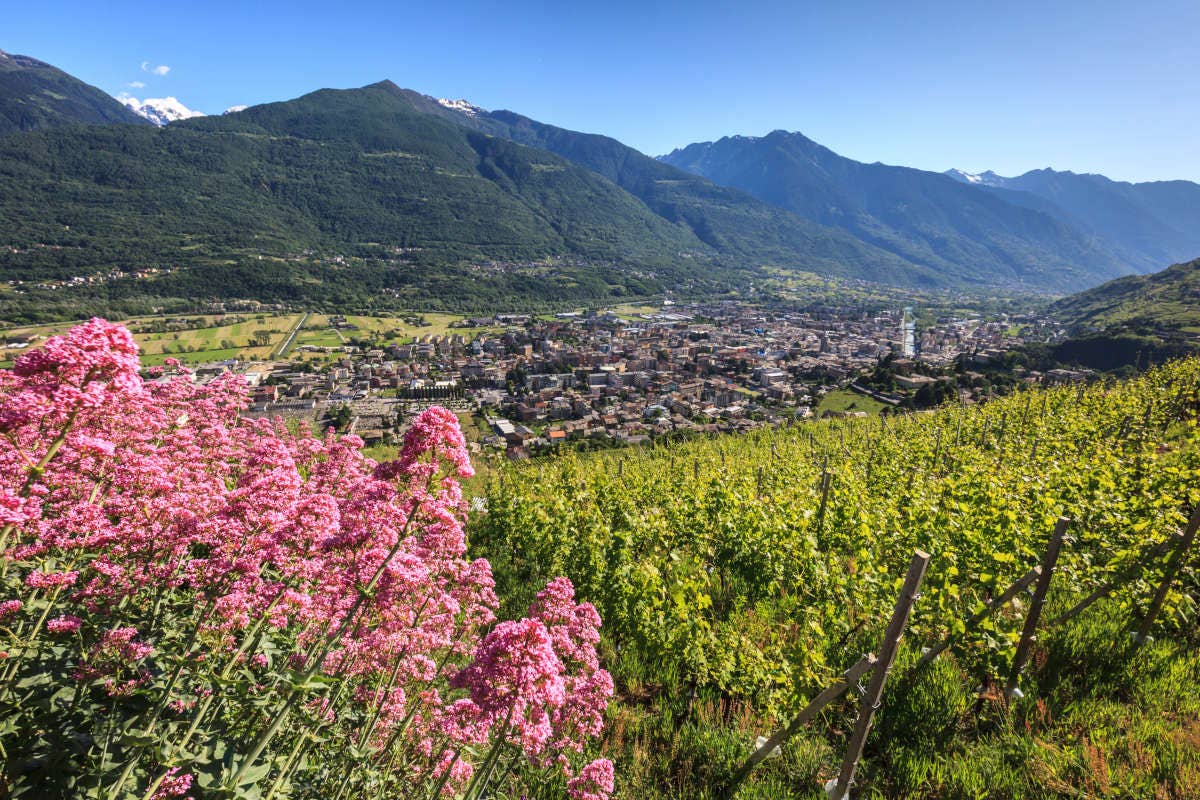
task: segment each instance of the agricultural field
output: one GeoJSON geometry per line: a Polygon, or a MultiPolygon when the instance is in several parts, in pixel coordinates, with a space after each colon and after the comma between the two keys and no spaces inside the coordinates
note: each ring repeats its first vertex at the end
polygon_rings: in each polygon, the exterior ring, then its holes
{"type": "Polygon", "coordinates": [[[1178,551],[1175,537],[1200,499],[1200,361],[1173,364],[1126,383],[1027,391],[977,407],[947,407],[930,414],[830,420],[736,437],[503,466],[489,478],[488,513],[471,520],[472,552],[490,560],[507,616],[521,613],[545,575],[566,575],[604,619],[602,651],[618,687],[603,750],[618,766],[618,798],[821,798],[824,784],[836,775],[859,707],[855,690],[836,699],[739,784],[735,777],[760,736],[769,736],[881,640],[915,550],[931,557],[859,769],[856,798],[1199,797],[1200,786],[1200,547],[1178,551]],[[1031,601],[1027,591],[992,609],[988,604],[1041,561],[1060,516],[1069,518],[1062,553],[1050,571],[1048,599],[1015,696],[1004,694],[1031,601]],[[1153,641],[1132,638],[1169,571],[1173,552],[1182,558],[1152,622],[1153,641]],[[1115,587],[1077,616],[1054,622],[1080,600],[1112,580],[1115,587]],[[913,669],[923,650],[947,642],[947,650],[920,672],[913,669]]]}
{"type": "MultiPolygon", "coordinates": [[[[161,364],[168,357],[192,364],[237,358],[244,361],[271,359],[303,314],[273,315],[269,314],[233,313],[224,315],[185,315],[174,317],[144,317],[123,321],[134,333],[135,338],[142,350],[142,363],[147,366],[161,364]],[[153,327],[164,324],[179,323],[183,320],[189,321],[189,327],[157,331],[153,327]]],[[[0,332],[5,341],[15,338],[34,337],[38,340],[63,333],[75,323],[56,324],[8,329],[0,332]]],[[[6,366],[22,350],[6,348],[1,353],[6,366]]]]}
{"type": "Polygon", "coordinates": [[[315,359],[320,357],[313,354],[300,355],[298,351],[301,346],[329,347],[338,348],[356,339],[373,341],[379,344],[406,344],[425,336],[444,336],[458,334],[470,339],[482,333],[500,333],[507,329],[499,326],[475,328],[454,327],[455,323],[461,322],[464,318],[460,315],[429,313],[397,314],[386,316],[345,315],[345,321],[356,327],[335,329],[329,325],[331,315],[311,314],[298,335],[291,351],[299,357],[315,359]],[[412,325],[406,319],[422,318],[426,325],[412,325]]]}
{"type": "MultiPolygon", "coordinates": [[[[279,349],[296,323],[304,317],[304,323],[284,355],[310,361],[326,360],[320,354],[301,352],[301,346],[339,348],[355,338],[373,340],[383,344],[405,344],[425,336],[444,336],[458,334],[470,339],[484,333],[495,335],[508,330],[504,325],[473,328],[454,327],[466,317],[461,315],[431,312],[396,313],[384,316],[346,315],[345,320],[357,329],[334,330],[329,323],[332,315],[311,313],[306,317],[302,314],[261,315],[248,312],[237,312],[223,315],[199,314],[141,317],[119,321],[131,328],[143,350],[143,363],[148,366],[160,364],[169,356],[191,364],[237,358],[245,361],[262,360],[280,356],[279,349]],[[150,333],[150,325],[185,319],[200,326],[150,333]],[[414,325],[405,320],[420,318],[426,324],[414,325]]],[[[38,340],[63,333],[78,323],[65,322],[0,329],[0,366],[9,366],[22,349],[2,346],[10,339],[33,337],[38,340]]],[[[629,316],[661,310],[657,305],[626,304],[608,309],[629,316]]]]}
{"type": "MultiPolygon", "coordinates": [[[[451,326],[465,318],[460,315],[433,313],[384,316],[346,315],[346,321],[358,328],[338,331],[329,326],[330,315],[320,314],[260,315],[241,312],[222,315],[189,315],[142,317],[121,321],[133,330],[144,355],[143,363],[148,366],[160,364],[169,356],[186,363],[201,363],[235,358],[248,361],[280,357],[279,349],[294,326],[304,317],[304,323],[287,349],[287,357],[318,361],[324,360],[323,355],[301,352],[301,346],[339,348],[354,338],[376,340],[382,344],[404,344],[424,336],[443,336],[457,333],[469,338],[485,333],[503,333],[505,327],[457,328],[451,326]],[[156,332],[150,330],[154,324],[187,319],[203,326],[156,332]],[[418,326],[405,322],[404,317],[422,317],[427,324],[418,326]]],[[[75,324],[70,322],[0,329],[0,343],[16,338],[35,337],[39,339],[63,333],[75,324]]],[[[0,366],[8,366],[21,349],[0,347],[0,366]]]]}

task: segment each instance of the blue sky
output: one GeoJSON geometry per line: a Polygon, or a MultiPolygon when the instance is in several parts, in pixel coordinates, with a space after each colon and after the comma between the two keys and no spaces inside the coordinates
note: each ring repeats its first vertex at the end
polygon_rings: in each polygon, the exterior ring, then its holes
{"type": "Polygon", "coordinates": [[[760,2],[544,2],[409,3],[395,0],[146,3],[45,1],[6,4],[0,25],[0,49],[40,57],[113,94],[125,91],[139,97],[175,96],[188,106],[213,114],[230,106],[287,99],[321,87],[353,87],[384,79],[437,96],[464,97],[485,108],[508,108],[562,127],[608,134],[652,155],[730,134],[758,135],[777,128],[800,131],[848,157],[939,170],[953,167],[1011,175],[1046,166],[1131,180],[1200,179],[1200,75],[1195,59],[1200,13],[1198,0],[1089,0],[760,2]]]}

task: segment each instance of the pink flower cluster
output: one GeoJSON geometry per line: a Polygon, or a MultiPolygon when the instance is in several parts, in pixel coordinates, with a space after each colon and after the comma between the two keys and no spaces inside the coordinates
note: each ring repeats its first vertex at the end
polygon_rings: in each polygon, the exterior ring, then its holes
{"type": "Polygon", "coordinates": [[[608,759],[599,759],[590,763],[580,770],[579,774],[568,782],[568,794],[571,800],[608,800],[614,788],[614,771],[613,764],[608,759]]]}
{"type": "Polygon", "coordinates": [[[569,775],[568,752],[581,752],[587,742],[601,733],[604,713],[613,692],[612,676],[600,667],[595,645],[599,642],[600,617],[590,603],[575,604],[573,585],[565,578],[557,578],[539,593],[525,620],[503,622],[493,628],[477,647],[472,662],[452,678],[451,685],[469,690],[469,698],[456,702],[447,718],[447,731],[467,742],[478,742],[496,734],[495,727],[500,726],[499,735],[515,742],[536,763],[556,758],[569,775]]]}
{"type": "Polygon", "coordinates": [[[163,779],[158,788],[151,797],[151,800],[166,800],[187,795],[193,783],[193,776],[189,774],[180,774],[180,767],[173,767],[168,770],[167,776],[163,779]]]}
{"type": "MultiPolygon", "coordinates": [[[[54,603],[44,630],[51,635],[78,634],[75,675],[116,695],[153,691],[148,676],[173,672],[181,676],[160,706],[180,715],[193,709],[211,671],[226,663],[244,664],[259,674],[311,668],[356,687],[337,704],[321,701],[305,719],[364,737],[375,750],[408,748],[414,757],[394,759],[417,778],[450,770],[449,790],[463,785],[474,772],[463,747],[506,738],[541,765],[557,759],[570,777],[570,758],[600,733],[613,682],[596,657],[600,620],[591,604],[576,604],[570,581],[556,579],[538,597],[527,619],[494,624],[497,602],[489,563],[467,558],[464,501],[458,479],[474,474],[455,414],[433,407],[414,419],[397,460],[378,464],[363,455],[358,437],[289,430],[281,421],[242,419],[248,389],[231,373],[202,385],[174,362],[147,381],[140,376],[137,347],[127,329],[95,318],[19,357],[12,371],[0,371],[0,555],[12,566],[0,588],[0,620],[15,618],[34,597],[54,603]],[[184,653],[186,636],[205,644],[184,653]]],[[[573,797],[594,800],[611,792],[611,774],[596,762],[571,779],[573,797]]],[[[186,795],[192,779],[186,770],[163,777],[155,797],[186,795]]]]}
{"type": "Polygon", "coordinates": [[[74,633],[79,631],[82,625],[82,618],[72,615],[62,615],[51,619],[46,624],[47,630],[52,633],[74,633]]]}

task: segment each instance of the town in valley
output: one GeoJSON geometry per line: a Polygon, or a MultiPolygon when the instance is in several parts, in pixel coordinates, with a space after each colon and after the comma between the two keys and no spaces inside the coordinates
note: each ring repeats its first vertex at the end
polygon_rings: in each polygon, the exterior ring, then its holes
{"type": "MultiPolygon", "coordinates": [[[[397,442],[409,419],[434,402],[458,412],[476,454],[519,459],[564,448],[599,449],[787,424],[818,417],[900,413],[948,402],[975,403],[1020,383],[1054,383],[1084,378],[1082,371],[1028,369],[1006,356],[1015,346],[1060,335],[1051,322],[1035,315],[937,316],[918,322],[912,308],[877,311],[831,307],[787,311],[738,301],[677,303],[666,300],[657,304],[539,315],[511,313],[455,318],[434,328],[420,315],[371,317],[368,331],[355,316],[303,314],[283,317],[280,309],[243,311],[219,307],[213,316],[146,318],[133,325],[153,342],[195,329],[218,330],[231,319],[262,327],[246,343],[270,348],[267,359],[229,347],[235,357],[191,363],[193,380],[206,381],[230,369],[246,378],[252,396],[246,416],[304,419],[319,427],[331,425],[361,437],[367,446],[385,448],[397,442]],[[280,318],[291,322],[291,330],[269,329],[280,318]]],[[[5,355],[10,358],[39,337],[9,333],[5,355]]]]}

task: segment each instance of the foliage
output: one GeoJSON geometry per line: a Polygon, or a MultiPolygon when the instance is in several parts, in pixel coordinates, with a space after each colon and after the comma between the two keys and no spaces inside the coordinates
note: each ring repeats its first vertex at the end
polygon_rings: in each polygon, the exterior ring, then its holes
{"type": "Polygon", "coordinates": [[[489,563],[466,558],[460,480],[473,474],[455,415],[434,407],[414,420],[397,460],[377,464],[361,455],[362,440],[238,418],[248,399],[245,383],[229,374],[201,387],[174,363],[154,382],[140,378],[136,346],[128,330],[96,319],[19,357],[11,371],[0,372],[0,729],[0,792],[11,797],[169,798],[482,797],[485,792],[567,794],[576,800],[603,800],[612,790],[612,766],[605,759],[576,767],[589,742],[598,736],[613,683],[596,658],[600,619],[591,605],[576,603],[570,581],[556,578],[533,598],[527,616],[493,625],[497,604],[489,563]]]}
{"type": "Polygon", "coordinates": [[[501,112],[471,120],[385,82],[353,90],[322,90],[291,101],[257,106],[234,115],[191,119],[162,128],[116,125],[36,131],[0,138],[0,280],[21,283],[0,295],[0,318],[13,322],[78,319],[81,312],[128,316],[165,311],[193,311],[208,301],[250,299],[326,309],[415,307],[464,312],[510,307],[537,310],[564,304],[609,304],[661,294],[716,296],[734,287],[747,291],[766,274],[808,272],[918,287],[990,285],[993,272],[949,273],[906,260],[887,250],[651,159],[606,137],[574,133],[501,112]]]}
{"type": "Polygon", "coordinates": [[[370,88],[348,92],[318,92],[295,101],[158,129],[129,126],[106,126],[34,132],[0,139],[0,278],[21,281],[26,295],[5,294],[0,309],[6,319],[17,319],[40,299],[111,303],[129,313],[187,298],[329,303],[343,308],[368,305],[373,296],[389,297],[394,305],[426,300],[425,307],[494,307],[524,296],[540,300],[609,302],[661,292],[664,277],[684,287],[714,274],[713,252],[684,230],[654,215],[641,202],[607,181],[552,154],[494,139],[414,111],[384,90],[370,88]],[[75,278],[91,282],[51,289],[37,287],[75,278]],[[692,251],[698,258],[681,259],[679,253],[692,251]]]}

